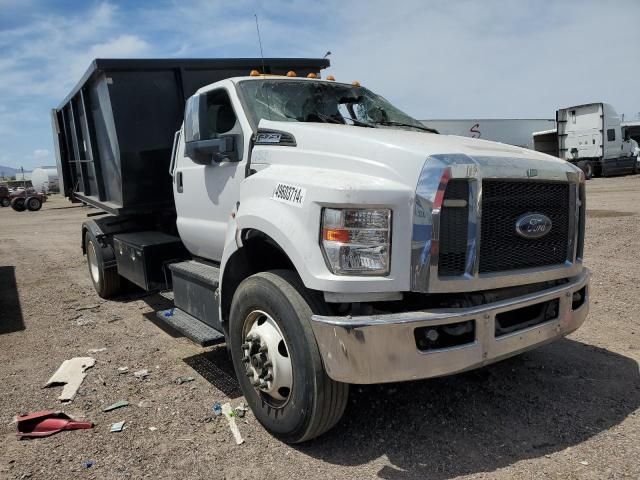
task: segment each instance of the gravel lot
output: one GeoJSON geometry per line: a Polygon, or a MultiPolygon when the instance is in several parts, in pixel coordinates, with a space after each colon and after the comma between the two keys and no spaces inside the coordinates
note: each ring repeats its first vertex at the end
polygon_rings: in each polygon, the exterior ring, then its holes
{"type": "Polygon", "coordinates": [[[246,443],[236,447],[224,418],[211,416],[214,401],[236,405],[242,401],[223,345],[204,350],[157,324],[153,312],[167,302],[157,295],[104,302],[94,292],[81,251],[79,227],[89,210],[53,195],[40,212],[17,213],[7,207],[0,211],[0,478],[68,479],[73,478],[372,478],[399,479],[422,478],[640,478],[640,300],[640,175],[588,181],[587,265],[593,270],[591,312],[584,326],[568,338],[493,366],[452,377],[411,383],[353,388],[346,414],[335,430],[312,442],[294,448],[276,441],[262,429],[250,412],[238,424],[246,443]],[[13,418],[16,413],[60,408],[73,417],[94,421],[95,427],[31,441],[16,441],[13,418]],[[91,355],[96,359],[73,403],[62,406],[57,399],[61,388],[41,388],[62,361],[105,346],[106,350],[91,355]],[[104,414],[103,407],[123,398],[130,406],[104,414]],[[120,433],[109,433],[111,423],[124,420],[128,428],[120,433]],[[136,379],[131,372],[146,368],[151,374],[144,380],[136,379]],[[176,384],[177,377],[194,376],[193,382],[176,384]],[[128,374],[118,374],[118,367],[129,367],[128,374]],[[89,469],[82,465],[88,459],[96,463],[89,469]]]}

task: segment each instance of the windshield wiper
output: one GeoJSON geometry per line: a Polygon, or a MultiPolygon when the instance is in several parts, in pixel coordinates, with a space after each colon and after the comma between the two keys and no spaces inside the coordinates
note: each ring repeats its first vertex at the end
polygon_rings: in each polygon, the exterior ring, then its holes
{"type": "Polygon", "coordinates": [[[437,134],[440,133],[436,130],[425,126],[421,126],[407,123],[392,121],[379,121],[373,123],[386,126],[402,126],[414,128],[428,132],[437,134]]]}

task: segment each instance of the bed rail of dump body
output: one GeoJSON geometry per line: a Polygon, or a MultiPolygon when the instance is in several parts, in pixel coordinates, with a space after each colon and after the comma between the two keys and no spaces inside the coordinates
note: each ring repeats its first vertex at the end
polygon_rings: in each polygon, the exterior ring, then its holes
{"type": "Polygon", "coordinates": [[[61,188],[67,198],[89,204],[111,214],[140,214],[174,209],[170,176],[168,171],[174,134],[182,123],[185,100],[201,87],[229,77],[248,75],[251,70],[274,74],[283,74],[292,69],[300,76],[319,72],[330,65],[327,59],[285,58],[243,59],[98,59],[94,60],[80,81],[60,105],[52,111],[53,138],[61,188]]]}

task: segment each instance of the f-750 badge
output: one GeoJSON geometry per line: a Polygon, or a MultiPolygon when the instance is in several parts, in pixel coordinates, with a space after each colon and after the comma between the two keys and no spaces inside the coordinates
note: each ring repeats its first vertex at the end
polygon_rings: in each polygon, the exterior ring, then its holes
{"type": "Polygon", "coordinates": [[[256,143],[261,144],[276,144],[280,143],[283,134],[270,132],[268,133],[258,133],[256,137],[256,143]]]}

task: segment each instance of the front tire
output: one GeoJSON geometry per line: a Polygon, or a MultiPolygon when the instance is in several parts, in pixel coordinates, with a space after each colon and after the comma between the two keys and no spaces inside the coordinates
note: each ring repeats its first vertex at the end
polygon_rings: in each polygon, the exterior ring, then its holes
{"type": "Polygon", "coordinates": [[[589,161],[581,161],[579,162],[578,163],[578,167],[581,168],[584,173],[585,177],[586,181],[587,180],[591,179],[594,175],[594,169],[593,164],[589,161]]]}
{"type": "Polygon", "coordinates": [[[286,270],[274,270],[256,274],[246,279],[240,284],[233,297],[229,325],[229,345],[236,375],[248,403],[258,420],[271,434],[288,443],[300,443],[321,435],[336,424],[344,412],[348,398],[348,384],[333,381],[326,374],[311,326],[311,314],[322,313],[323,304],[306,291],[296,273],[286,270]]]}
{"type": "Polygon", "coordinates": [[[101,247],[94,235],[88,230],[85,235],[85,248],[88,267],[91,279],[95,289],[99,296],[106,299],[114,296],[121,291],[121,278],[115,267],[105,268],[104,261],[104,256],[108,253],[107,249],[111,249],[110,246],[101,247]]]}
{"type": "Polygon", "coordinates": [[[11,200],[7,197],[2,197],[0,200],[0,206],[5,208],[10,206],[11,204],[11,200]]]}

